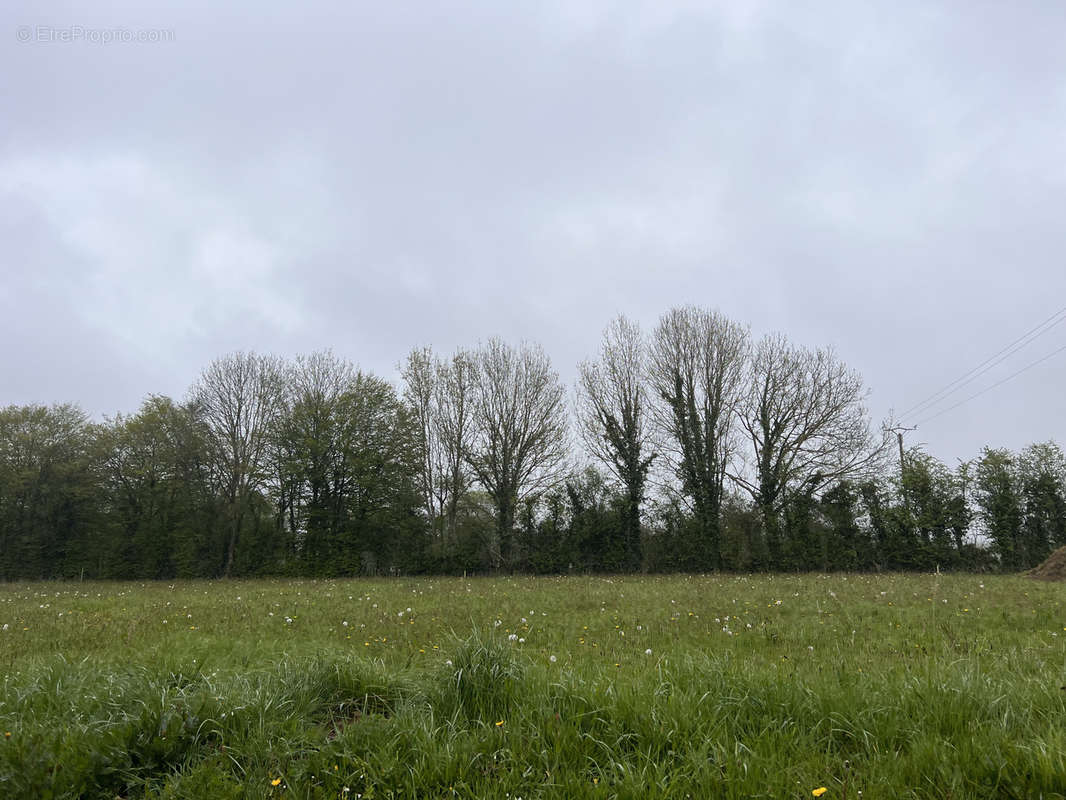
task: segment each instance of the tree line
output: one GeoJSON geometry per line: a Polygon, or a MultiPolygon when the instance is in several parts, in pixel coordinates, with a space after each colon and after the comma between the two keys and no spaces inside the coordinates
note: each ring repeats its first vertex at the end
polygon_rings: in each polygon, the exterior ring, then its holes
{"type": "Polygon", "coordinates": [[[862,379],[828,348],[807,349],[776,333],[755,341],[746,327],[712,310],[688,306],[667,311],[649,333],[622,316],[606,327],[597,354],[580,364],[575,388],[569,394],[540,346],[492,340],[444,357],[423,347],[408,354],[397,386],[325,351],[286,360],[256,353],[232,353],[209,364],[183,400],[150,395],[137,412],[96,423],[75,405],[0,408],[0,579],[147,578],[488,572],[963,569],[1016,571],[1035,565],[1066,540],[1066,458],[1054,442],[1031,445],[1020,453],[988,448],[952,470],[916,447],[895,459],[887,437],[870,421],[862,379]]]}

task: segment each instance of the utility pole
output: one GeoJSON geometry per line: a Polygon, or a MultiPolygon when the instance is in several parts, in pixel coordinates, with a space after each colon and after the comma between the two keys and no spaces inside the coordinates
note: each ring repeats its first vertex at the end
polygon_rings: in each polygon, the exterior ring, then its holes
{"type": "Polygon", "coordinates": [[[892,432],[896,433],[899,451],[900,469],[900,493],[905,505],[909,512],[909,503],[904,489],[905,469],[905,458],[903,436],[904,433],[916,430],[917,426],[908,427],[900,425],[884,428],[885,433],[892,432]]]}

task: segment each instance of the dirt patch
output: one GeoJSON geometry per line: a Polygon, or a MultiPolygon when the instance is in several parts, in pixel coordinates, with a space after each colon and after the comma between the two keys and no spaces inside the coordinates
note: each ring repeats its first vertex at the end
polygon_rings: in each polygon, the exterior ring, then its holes
{"type": "Polygon", "coordinates": [[[1035,579],[1050,581],[1066,581],[1066,547],[1061,547],[1053,552],[1043,563],[1029,571],[1027,575],[1035,579]]]}

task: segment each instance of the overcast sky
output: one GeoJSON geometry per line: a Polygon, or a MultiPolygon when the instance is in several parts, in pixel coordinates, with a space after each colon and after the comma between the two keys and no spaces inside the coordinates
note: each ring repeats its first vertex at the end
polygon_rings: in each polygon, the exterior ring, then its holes
{"type": "MultiPolygon", "coordinates": [[[[209,360],[239,348],[289,355],[327,347],[386,378],[413,345],[431,344],[444,353],[492,336],[541,342],[568,384],[611,317],[624,312],[649,328],[670,305],[692,303],[717,308],[761,334],[778,329],[804,345],[830,345],[867,380],[875,421],[920,401],[1066,304],[1066,2],[704,3],[700,2],[256,3],[178,2],[46,3],[5,0],[0,33],[0,404],[76,401],[94,416],[134,410],[149,392],[181,397],[209,360]],[[115,29],[161,42],[93,42],[115,29]]],[[[1066,352],[927,425],[910,438],[951,464],[987,444],[1017,448],[1035,440],[1066,440],[1066,352]]],[[[958,400],[1066,344],[1064,323],[964,390],[958,400]]]]}

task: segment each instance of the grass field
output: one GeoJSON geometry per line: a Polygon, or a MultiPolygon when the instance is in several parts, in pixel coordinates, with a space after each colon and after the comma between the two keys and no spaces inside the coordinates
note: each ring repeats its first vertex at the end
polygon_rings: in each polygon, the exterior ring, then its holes
{"type": "Polygon", "coordinates": [[[1066,797],[1066,586],[1005,577],[910,575],[698,576],[141,583],[0,585],[0,798],[120,797],[185,798],[557,798],[742,797],[831,798],[1066,797]]]}

